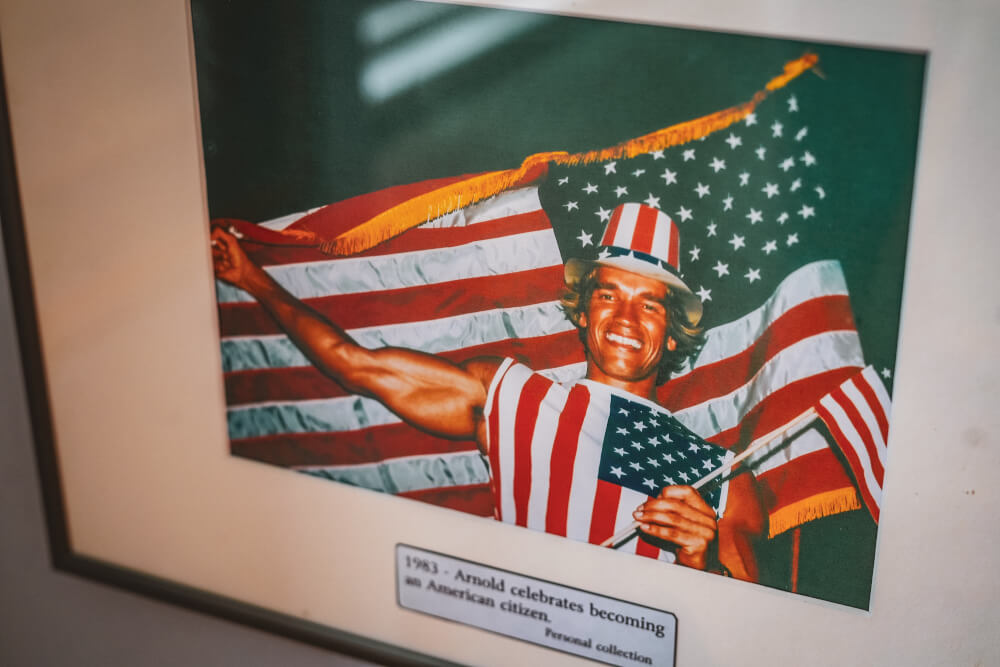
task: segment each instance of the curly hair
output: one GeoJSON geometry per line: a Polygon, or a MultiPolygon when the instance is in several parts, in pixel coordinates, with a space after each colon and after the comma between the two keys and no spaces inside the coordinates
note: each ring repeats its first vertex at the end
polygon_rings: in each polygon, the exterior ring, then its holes
{"type": "MultiPolygon", "coordinates": [[[[663,342],[664,350],[659,364],[656,382],[659,385],[669,380],[672,374],[681,370],[685,367],[688,358],[696,354],[705,343],[704,328],[690,324],[687,313],[681,300],[673,297],[673,293],[669,289],[663,303],[667,310],[668,318],[666,334],[663,342]],[[676,343],[675,350],[667,349],[667,338],[672,338],[676,343]]],[[[580,323],[580,318],[586,311],[597,285],[597,265],[595,265],[578,280],[567,284],[560,300],[561,305],[568,318],[577,328],[581,340],[586,345],[586,330],[580,323]]]]}

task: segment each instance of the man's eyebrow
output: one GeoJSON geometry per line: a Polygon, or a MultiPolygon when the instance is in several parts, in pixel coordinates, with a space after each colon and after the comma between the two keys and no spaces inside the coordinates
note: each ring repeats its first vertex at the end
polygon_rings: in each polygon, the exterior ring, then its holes
{"type": "MultiPolygon", "coordinates": [[[[651,289],[645,289],[637,293],[637,296],[649,298],[654,301],[665,302],[671,297],[671,291],[668,289],[666,293],[662,298],[653,296],[655,292],[651,289]]],[[[595,283],[594,291],[601,290],[619,290],[624,289],[618,284],[613,282],[603,281],[595,283]]]]}

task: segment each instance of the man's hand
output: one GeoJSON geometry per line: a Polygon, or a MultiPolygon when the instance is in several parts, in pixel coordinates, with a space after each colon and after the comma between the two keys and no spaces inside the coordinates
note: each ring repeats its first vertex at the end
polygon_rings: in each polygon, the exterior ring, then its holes
{"type": "Polygon", "coordinates": [[[717,523],[714,511],[702,498],[698,492],[689,486],[668,486],[663,489],[657,498],[647,501],[632,514],[640,524],[639,529],[645,534],[677,545],[677,562],[686,566],[703,570],[707,568],[709,548],[716,537],[717,523]]]}
{"type": "Polygon", "coordinates": [[[214,270],[216,277],[237,287],[246,289],[249,284],[249,280],[254,271],[261,271],[247,256],[235,237],[220,227],[214,227],[211,233],[211,241],[214,270]]]}

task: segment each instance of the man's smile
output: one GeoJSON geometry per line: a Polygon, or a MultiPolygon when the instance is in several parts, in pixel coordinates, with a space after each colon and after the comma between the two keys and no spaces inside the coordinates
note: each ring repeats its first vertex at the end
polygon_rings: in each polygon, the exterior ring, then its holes
{"type": "Polygon", "coordinates": [[[641,343],[639,340],[614,333],[613,332],[606,333],[606,337],[609,341],[632,348],[636,350],[640,349],[641,343]]]}

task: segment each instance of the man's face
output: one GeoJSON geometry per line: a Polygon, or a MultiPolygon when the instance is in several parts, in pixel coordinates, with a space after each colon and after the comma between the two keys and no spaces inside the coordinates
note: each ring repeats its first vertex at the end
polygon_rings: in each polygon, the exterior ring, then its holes
{"type": "MultiPolygon", "coordinates": [[[[588,378],[619,387],[644,395],[654,386],[659,363],[662,357],[669,315],[664,304],[669,289],[662,282],[617,268],[600,266],[596,274],[596,286],[579,322],[587,331],[585,339],[588,359],[588,378]],[[649,386],[636,391],[634,383],[643,383],[649,386]]],[[[677,345],[672,338],[667,338],[667,348],[673,350],[677,345]]]]}

